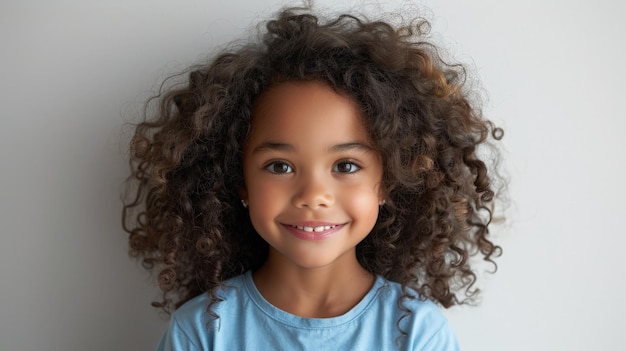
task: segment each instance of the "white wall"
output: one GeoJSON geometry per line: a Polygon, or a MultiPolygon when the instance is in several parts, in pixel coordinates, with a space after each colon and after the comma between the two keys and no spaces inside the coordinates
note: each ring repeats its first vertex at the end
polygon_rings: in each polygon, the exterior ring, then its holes
{"type": "MultiPolygon", "coordinates": [[[[241,34],[250,23],[274,10],[280,1],[232,1],[221,4],[207,0],[27,1],[12,0],[0,2],[0,196],[0,350],[152,350],[166,324],[148,304],[158,295],[145,272],[126,256],[126,237],[119,225],[121,183],[128,170],[119,143],[122,125],[134,114],[163,77],[195,61],[217,44],[241,34]]],[[[448,43],[457,59],[473,63],[489,97],[484,113],[505,127],[504,152],[511,179],[510,192],[513,201],[506,230],[496,236],[504,249],[498,273],[486,280],[482,306],[457,308],[448,313],[464,350],[599,350],[622,349],[626,343],[626,303],[620,294],[626,289],[621,253],[626,244],[624,222],[626,125],[623,109],[626,77],[624,3],[610,0],[582,1],[536,0],[518,1],[478,0],[470,1],[422,1],[432,10],[435,32],[448,43]]],[[[318,1],[345,9],[347,1],[318,1]]],[[[390,1],[381,6],[392,10],[400,1],[390,1]]]]}

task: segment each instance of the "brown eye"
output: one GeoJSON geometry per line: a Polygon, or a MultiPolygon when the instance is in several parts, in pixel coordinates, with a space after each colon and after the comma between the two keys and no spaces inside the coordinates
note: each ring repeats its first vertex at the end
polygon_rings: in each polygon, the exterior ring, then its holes
{"type": "Polygon", "coordinates": [[[277,161],[271,163],[264,168],[267,170],[271,173],[278,174],[285,174],[293,172],[293,171],[292,167],[288,164],[284,162],[277,161]]]}
{"type": "Polygon", "coordinates": [[[340,162],[335,165],[333,171],[339,173],[352,173],[356,172],[361,169],[358,165],[352,162],[340,162]]]}

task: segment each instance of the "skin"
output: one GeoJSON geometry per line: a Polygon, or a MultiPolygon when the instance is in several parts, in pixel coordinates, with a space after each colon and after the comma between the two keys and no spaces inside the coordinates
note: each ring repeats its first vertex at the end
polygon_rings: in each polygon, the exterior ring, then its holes
{"type": "Polygon", "coordinates": [[[357,105],[348,97],[338,94],[322,82],[285,82],[274,86],[260,97],[253,112],[252,130],[243,150],[245,187],[241,191],[242,199],[247,202],[252,223],[259,235],[270,244],[268,261],[253,275],[256,287],[268,301],[282,310],[304,317],[330,317],[343,314],[356,305],[371,288],[375,277],[361,267],[356,258],[356,245],[369,234],[376,222],[380,205],[382,200],[380,186],[383,171],[381,158],[373,149],[357,105]]]}

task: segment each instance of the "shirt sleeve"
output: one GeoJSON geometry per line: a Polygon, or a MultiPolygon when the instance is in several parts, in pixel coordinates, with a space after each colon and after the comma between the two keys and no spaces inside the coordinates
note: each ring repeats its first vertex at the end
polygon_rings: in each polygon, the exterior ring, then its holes
{"type": "Polygon", "coordinates": [[[425,345],[424,348],[419,348],[419,350],[438,351],[461,351],[454,333],[450,325],[446,322],[439,329],[430,339],[425,345]]]}
{"type": "Polygon", "coordinates": [[[163,335],[155,351],[200,351],[200,348],[194,344],[185,331],[180,325],[173,315],[168,328],[163,335]]]}

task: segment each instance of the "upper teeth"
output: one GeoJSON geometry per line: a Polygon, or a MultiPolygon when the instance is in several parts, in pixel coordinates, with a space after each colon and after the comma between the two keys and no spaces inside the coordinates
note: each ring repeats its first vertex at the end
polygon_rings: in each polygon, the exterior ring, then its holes
{"type": "Polygon", "coordinates": [[[293,227],[298,229],[303,230],[307,232],[321,232],[335,227],[337,225],[325,226],[319,226],[315,227],[301,226],[293,225],[293,227]]]}

